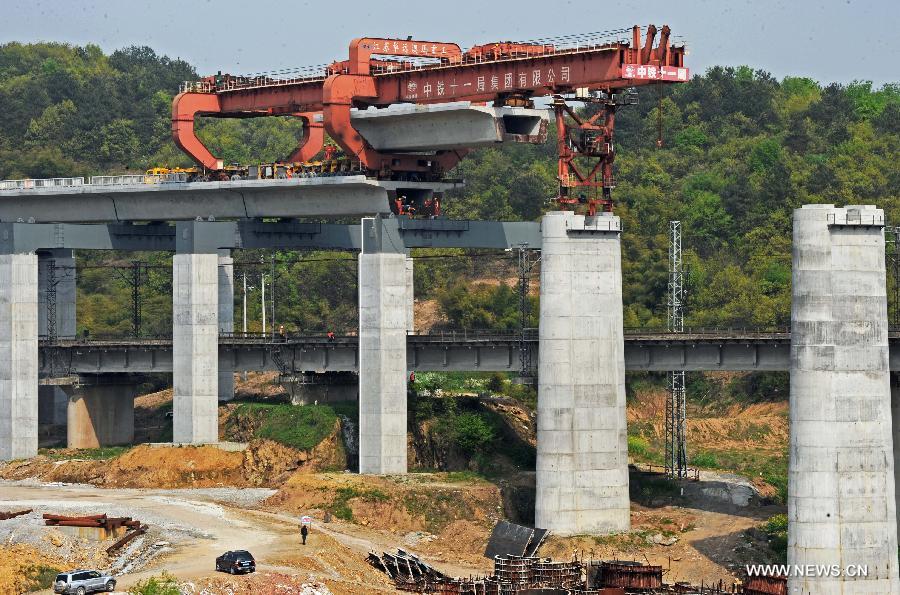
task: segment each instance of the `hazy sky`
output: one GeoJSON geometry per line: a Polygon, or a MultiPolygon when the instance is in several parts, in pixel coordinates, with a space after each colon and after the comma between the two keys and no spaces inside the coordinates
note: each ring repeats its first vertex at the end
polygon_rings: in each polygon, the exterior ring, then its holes
{"type": "Polygon", "coordinates": [[[357,36],[382,36],[456,42],[465,47],[489,41],[527,39],[615,29],[636,24],[668,24],[688,45],[687,65],[696,73],[716,64],[731,65],[746,64],[778,75],[809,76],[821,82],[871,80],[877,84],[900,81],[900,0],[742,0],[738,2],[709,0],[653,1],[560,0],[480,1],[386,0],[288,1],[214,0],[3,0],[0,41],[63,41],[75,44],[97,43],[107,52],[128,45],[149,45],[158,52],[189,61],[204,75],[217,71],[248,73],[323,63],[346,57],[348,41],[357,36]]]}

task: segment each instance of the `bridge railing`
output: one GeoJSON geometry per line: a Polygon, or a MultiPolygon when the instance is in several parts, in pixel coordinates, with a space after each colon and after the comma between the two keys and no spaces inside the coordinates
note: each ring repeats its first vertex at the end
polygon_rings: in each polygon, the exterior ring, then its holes
{"type": "Polygon", "coordinates": [[[34,189],[38,188],[57,187],[67,187],[80,186],[84,185],[84,177],[70,177],[68,178],[27,179],[11,180],[4,180],[0,181],[0,190],[34,189]]]}
{"type": "Polygon", "coordinates": [[[187,173],[170,173],[168,174],[138,174],[103,176],[92,176],[89,183],[94,186],[133,185],[171,183],[180,183],[187,182],[187,173]]]}

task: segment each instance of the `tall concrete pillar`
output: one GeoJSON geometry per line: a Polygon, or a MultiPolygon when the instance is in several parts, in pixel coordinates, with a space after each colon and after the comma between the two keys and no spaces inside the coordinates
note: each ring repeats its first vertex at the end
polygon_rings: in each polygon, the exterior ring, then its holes
{"type": "Polygon", "coordinates": [[[609,215],[587,217],[565,211],[547,213],[542,221],[541,289],[539,335],[535,525],[561,535],[597,534],[627,531],[630,525],[624,370],[623,314],[619,218],[609,215]]]}
{"type": "MultiPolygon", "coordinates": [[[[897,485],[900,485],[900,452],[900,373],[891,372],[890,377],[891,403],[892,435],[893,450],[894,472],[895,498],[895,512],[900,509],[900,490],[897,490],[897,485]]],[[[897,523],[898,539],[900,539],[900,515],[897,515],[897,523]]]]}
{"type": "Polygon", "coordinates": [[[406,341],[408,302],[406,255],[391,250],[403,244],[396,238],[383,242],[381,218],[363,220],[363,250],[359,257],[359,389],[360,473],[377,474],[407,473],[407,398],[406,341]]]}
{"type": "Polygon", "coordinates": [[[871,205],[836,208],[832,205],[807,205],[794,211],[790,383],[790,443],[788,505],[788,565],[866,565],[869,576],[791,576],[788,583],[789,592],[822,595],[860,593],[899,593],[897,531],[888,357],[888,327],[882,211],[871,205]]]}
{"type": "Polygon", "coordinates": [[[405,264],[406,283],[407,293],[407,332],[414,332],[415,328],[414,315],[414,306],[415,302],[414,295],[414,261],[411,257],[407,257],[405,264]]]}
{"type": "MultiPolygon", "coordinates": [[[[41,337],[46,337],[53,332],[57,338],[73,338],[76,334],[76,277],[74,251],[70,249],[54,249],[38,251],[38,332],[41,337]],[[55,313],[53,327],[48,322],[48,315],[52,309],[55,313]]],[[[38,387],[39,409],[39,423],[58,425],[66,424],[68,397],[60,386],[42,385],[38,387]]]]}
{"type": "MultiPolygon", "coordinates": [[[[233,260],[229,250],[220,250],[218,254],[218,323],[219,333],[234,333],[234,271],[233,260]]],[[[218,400],[223,402],[232,400],[234,396],[234,372],[229,354],[220,354],[219,361],[218,400]]]]}
{"type": "Polygon", "coordinates": [[[82,379],[78,384],[67,387],[69,395],[67,414],[67,448],[96,448],[106,446],[128,445],[134,442],[134,398],[137,393],[137,385],[129,378],[99,377],[88,379],[82,379]]]}
{"type": "Polygon", "coordinates": [[[0,460],[10,460],[36,456],[38,447],[38,264],[36,254],[1,254],[0,259],[0,460]]]}
{"type": "Polygon", "coordinates": [[[205,227],[213,227],[216,223],[178,222],[176,247],[178,251],[173,258],[173,378],[174,392],[173,415],[173,440],[177,443],[213,443],[218,441],[218,402],[219,384],[218,361],[219,306],[218,251],[214,243],[205,245],[205,227]]]}

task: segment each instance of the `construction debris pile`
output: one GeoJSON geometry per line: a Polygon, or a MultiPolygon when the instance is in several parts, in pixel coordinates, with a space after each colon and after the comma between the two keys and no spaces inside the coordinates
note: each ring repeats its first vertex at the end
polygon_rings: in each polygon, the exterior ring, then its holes
{"type": "Polygon", "coordinates": [[[26,515],[32,512],[32,509],[26,509],[28,510],[14,511],[6,512],[0,511],[0,520],[8,520],[20,516],[26,515]]]}
{"type": "Polygon", "coordinates": [[[74,517],[45,513],[43,517],[46,526],[60,526],[102,529],[112,535],[116,535],[123,526],[127,530],[122,537],[106,549],[107,554],[113,553],[135,538],[147,532],[148,527],[140,522],[129,517],[109,517],[105,514],[81,516],[74,517]]]}
{"type": "Polygon", "coordinates": [[[738,593],[749,595],[781,595],[784,591],[747,589],[735,584],[692,585],[685,583],[667,584],[663,582],[663,567],[627,561],[581,561],[576,558],[569,562],[558,562],[548,558],[516,556],[494,556],[494,573],[490,576],[461,578],[450,577],[424,562],[414,554],[398,549],[396,555],[385,552],[380,556],[373,552],[368,554],[368,562],[374,567],[386,573],[394,582],[399,591],[448,595],[620,595],[634,594],[655,595],[671,594],[694,595],[719,595],[738,593]]]}

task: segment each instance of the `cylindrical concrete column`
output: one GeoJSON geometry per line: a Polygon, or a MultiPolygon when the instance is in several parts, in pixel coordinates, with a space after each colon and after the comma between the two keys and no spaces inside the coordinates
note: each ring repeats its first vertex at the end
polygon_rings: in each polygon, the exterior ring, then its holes
{"type": "Polygon", "coordinates": [[[11,460],[36,456],[38,448],[38,264],[36,254],[2,254],[0,258],[0,460],[11,460]]]}
{"type": "MultiPolygon", "coordinates": [[[[229,250],[220,250],[218,256],[218,323],[219,333],[234,333],[234,271],[233,260],[229,250]]],[[[229,354],[220,354],[219,363],[218,397],[219,401],[231,401],[234,397],[234,376],[233,363],[229,354]]]]}
{"type": "Polygon", "coordinates": [[[67,448],[96,448],[105,446],[128,445],[134,441],[134,399],[137,387],[130,383],[113,383],[107,384],[86,384],[69,387],[67,438],[67,448]]]}
{"type": "Polygon", "coordinates": [[[407,310],[407,332],[414,332],[415,328],[414,313],[415,298],[414,285],[414,261],[411,257],[407,257],[405,262],[406,270],[406,277],[407,299],[408,303],[407,310]]]}
{"type": "Polygon", "coordinates": [[[790,447],[788,501],[788,565],[833,565],[841,571],[853,565],[866,566],[868,576],[833,573],[789,577],[789,593],[822,595],[860,593],[899,593],[897,531],[888,359],[888,328],[882,211],[871,206],[807,205],[794,211],[790,383],[790,447]]]}
{"type": "Polygon", "coordinates": [[[408,300],[406,265],[406,257],[402,253],[360,253],[359,260],[359,396],[360,473],[377,474],[401,474],[407,472],[407,450],[406,347],[408,300]]]}
{"type": "Polygon", "coordinates": [[[587,217],[564,211],[547,213],[542,221],[541,286],[540,304],[537,425],[536,526],[564,535],[609,533],[630,529],[629,488],[626,427],[622,288],[619,219],[610,215],[587,217]]]}
{"type": "Polygon", "coordinates": [[[173,380],[174,390],[173,413],[173,440],[177,443],[213,443],[218,441],[218,299],[219,291],[217,254],[176,254],[173,258],[173,380]]]}

